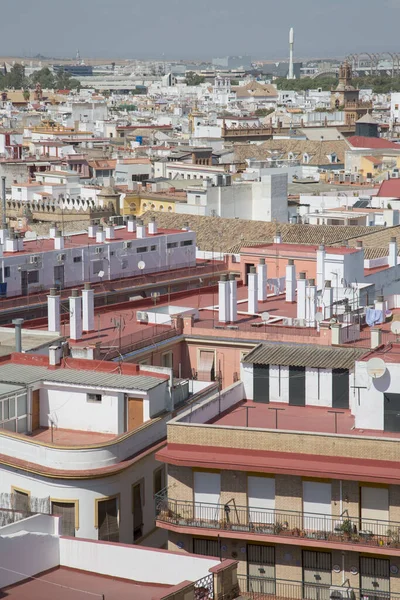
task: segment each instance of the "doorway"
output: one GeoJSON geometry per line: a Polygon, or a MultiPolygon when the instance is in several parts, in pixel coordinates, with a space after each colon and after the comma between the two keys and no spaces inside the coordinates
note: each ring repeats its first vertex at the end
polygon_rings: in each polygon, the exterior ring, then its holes
{"type": "Polygon", "coordinates": [[[40,427],[40,390],[34,390],[32,393],[32,431],[34,431],[40,427]]]}
{"type": "Polygon", "coordinates": [[[128,397],[128,431],[132,431],[136,429],[142,425],[144,421],[143,414],[143,398],[128,397]]]}

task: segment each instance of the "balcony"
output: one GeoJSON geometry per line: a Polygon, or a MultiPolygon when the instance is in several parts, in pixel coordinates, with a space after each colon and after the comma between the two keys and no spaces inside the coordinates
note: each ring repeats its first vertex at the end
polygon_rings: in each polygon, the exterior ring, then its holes
{"type": "MultiPolygon", "coordinates": [[[[400,600],[400,595],[388,591],[384,591],[378,587],[372,590],[351,588],[347,586],[319,585],[314,583],[271,579],[259,577],[238,576],[238,582],[240,593],[240,597],[245,600],[329,600],[333,599],[338,600],[400,600]]],[[[389,581],[387,581],[387,588],[389,591],[389,581]]]]}
{"type": "Polygon", "coordinates": [[[156,507],[157,523],[160,527],[206,529],[210,535],[210,530],[217,530],[220,536],[259,539],[259,536],[272,537],[274,543],[338,547],[345,545],[361,546],[364,553],[368,547],[376,553],[392,554],[394,550],[400,551],[400,522],[395,522],[363,519],[345,514],[341,517],[328,515],[238,506],[232,501],[226,504],[211,504],[177,500],[166,497],[162,492],[156,496],[156,507]]]}

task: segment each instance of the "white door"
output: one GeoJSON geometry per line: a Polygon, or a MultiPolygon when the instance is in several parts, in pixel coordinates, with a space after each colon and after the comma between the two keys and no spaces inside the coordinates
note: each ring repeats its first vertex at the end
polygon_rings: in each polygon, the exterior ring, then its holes
{"type": "Polygon", "coordinates": [[[273,478],[256,476],[248,476],[248,499],[249,519],[250,523],[274,523],[275,496],[275,479],[273,478]]]}
{"type": "Polygon", "coordinates": [[[312,531],[319,531],[326,532],[332,530],[331,507],[331,483],[326,483],[311,481],[303,481],[303,528],[312,531]]]}
{"type": "Polygon", "coordinates": [[[361,508],[362,530],[366,531],[370,531],[375,534],[383,536],[387,534],[387,530],[390,529],[389,522],[389,492],[388,488],[363,486],[361,489],[361,508]]]}
{"type": "Polygon", "coordinates": [[[208,521],[220,520],[220,498],[221,488],[220,473],[203,472],[194,471],[194,491],[195,513],[195,518],[208,521]]]}

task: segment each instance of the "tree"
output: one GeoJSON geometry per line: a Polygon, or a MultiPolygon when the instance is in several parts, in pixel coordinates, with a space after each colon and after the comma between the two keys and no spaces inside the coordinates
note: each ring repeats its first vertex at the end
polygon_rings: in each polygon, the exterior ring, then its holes
{"type": "Polygon", "coordinates": [[[205,78],[191,71],[186,74],[186,78],[185,81],[188,86],[197,86],[205,82],[205,78]]]}
{"type": "Polygon", "coordinates": [[[63,70],[65,69],[61,69],[57,71],[54,84],[57,89],[76,89],[80,88],[80,82],[77,80],[72,78],[70,72],[63,70]]]}
{"type": "Polygon", "coordinates": [[[5,88],[21,89],[26,87],[27,81],[25,75],[25,70],[22,64],[17,63],[11,68],[10,72],[5,75],[5,88]]]}
{"type": "Polygon", "coordinates": [[[35,87],[39,83],[42,89],[53,89],[55,86],[55,79],[53,74],[48,67],[45,67],[40,70],[33,73],[30,78],[30,86],[35,87]]]}
{"type": "Polygon", "coordinates": [[[24,89],[23,93],[23,97],[26,102],[28,102],[30,98],[30,93],[29,89],[24,89]]]}

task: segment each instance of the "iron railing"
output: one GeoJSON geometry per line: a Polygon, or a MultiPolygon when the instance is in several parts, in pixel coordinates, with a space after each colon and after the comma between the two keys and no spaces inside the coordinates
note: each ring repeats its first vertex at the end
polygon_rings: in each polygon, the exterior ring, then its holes
{"type": "Polygon", "coordinates": [[[265,596],[265,600],[329,600],[333,599],[338,600],[400,600],[400,595],[392,592],[376,589],[372,590],[352,588],[347,586],[319,585],[314,583],[282,580],[268,578],[245,576],[238,575],[238,580],[239,588],[241,597],[247,600],[262,600],[265,596]]]}
{"type": "Polygon", "coordinates": [[[213,600],[214,596],[214,589],[213,576],[214,575],[210,574],[198,580],[194,584],[194,600],[213,600]]]}
{"type": "Polygon", "coordinates": [[[216,504],[177,500],[169,498],[162,492],[155,497],[157,521],[179,526],[241,532],[254,534],[290,538],[302,538],[306,540],[313,540],[354,544],[355,543],[366,546],[386,546],[392,548],[400,548],[400,522],[385,521],[348,516],[337,516],[291,511],[285,511],[239,506],[231,502],[227,504],[216,504]]]}

